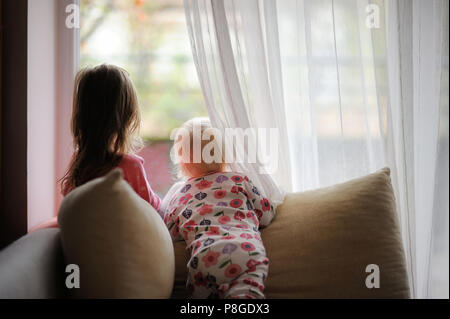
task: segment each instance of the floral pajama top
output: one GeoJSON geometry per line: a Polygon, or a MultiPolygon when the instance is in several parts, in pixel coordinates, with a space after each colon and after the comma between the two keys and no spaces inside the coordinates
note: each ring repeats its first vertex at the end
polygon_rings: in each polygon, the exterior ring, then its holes
{"type": "Polygon", "coordinates": [[[172,197],[165,211],[164,219],[173,239],[184,239],[191,256],[187,266],[189,271],[187,286],[189,295],[194,298],[263,298],[264,282],[268,272],[268,261],[258,228],[268,226],[274,217],[274,209],[270,202],[261,195],[259,191],[245,175],[232,172],[215,173],[198,178],[188,180],[172,197]]]}

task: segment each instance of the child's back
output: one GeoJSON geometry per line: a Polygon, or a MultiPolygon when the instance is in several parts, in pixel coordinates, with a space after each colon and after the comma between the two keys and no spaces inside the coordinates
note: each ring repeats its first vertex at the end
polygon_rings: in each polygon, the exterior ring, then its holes
{"type": "Polygon", "coordinates": [[[138,195],[148,202],[158,211],[159,211],[161,201],[158,195],[154,193],[150,186],[148,181],[146,175],[143,164],[144,164],[144,159],[136,155],[124,155],[118,167],[122,169],[124,178],[130,185],[135,191],[138,195]]]}
{"type": "Polygon", "coordinates": [[[143,165],[143,159],[134,155],[142,144],[139,136],[140,116],[136,91],[126,71],[115,66],[109,65],[101,65],[96,67],[83,69],[77,75],[75,80],[73,106],[71,125],[74,147],[74,153],[68,169],[62,181],[62,192],[64,196],[75,188],[93,179],[104,175],[114,168],[119,167],[123,170],[124,178],[141,197],[147,201],[158,211],[160,204],[160,199],[152,190],[148,182],[143,165]]]}
{"type": "Polygon", "coordinates": [[[175,153],[179,161],[180,171],[188,180],[171,195],[171,200],[165,208],[164,220],[174,238],[183,237],[191,254],[188,264],[188,277],[187,284],[189,296],[195,298],[264,298],[264,284],[268,271],[268,260],[259,231],[260,226],[268,226],[275,215],[273,206],[267,200],[244,174],[228,171],[222,153],[220,137],[214,134],[208,119],[194,119],[185,123],[177,135],[175,153]],[[194,161],[195,155],[185,146],[194,145],[196,141],[200,146],[196,152],[201,152],[200,161],[194,161]],[[210,162],[203,158],[209,142],[216,146],[210,149],[209,155],[216,156],[217,161],[210,162]]]}

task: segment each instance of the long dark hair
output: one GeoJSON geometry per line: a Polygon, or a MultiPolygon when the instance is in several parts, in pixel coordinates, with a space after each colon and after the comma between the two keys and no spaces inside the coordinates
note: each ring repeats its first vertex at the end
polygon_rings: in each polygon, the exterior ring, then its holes
{"type": "Polygon", "coordinates": [[[76,187],[85,183],[90,180],[105,174],[118,165],[124,154],[136,152],[142,143],[138,135],[140,124],[140,115],[136,91],[126,71],[116,66],[103,64],[92,68],[86,68],[79,71],[75,79],[73,98],[73,106],[71,122],[71,130],[73,138],[74,153],[68,169],[61,181],[62,194],[66,194],[76,187]]]}

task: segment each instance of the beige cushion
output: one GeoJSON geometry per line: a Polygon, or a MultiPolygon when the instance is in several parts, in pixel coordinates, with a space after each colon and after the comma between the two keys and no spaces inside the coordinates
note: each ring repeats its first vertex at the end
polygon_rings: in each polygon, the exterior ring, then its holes
{"type": "MultiPolygon", "coordinates": [[[[387,168],[370,175],[331,187],[300,193],[287,194],[283,204],[278,207],[276,217],[272,224],[262,231],[262,236],[270,262],[265,294],[267,298],[409,298],[409,290],[405,262],[395,207],[395,201],[390,181],[389,170],[387,168]],[[380,273],[380,288],[367,289],[366,284],[366,266],[370,264],[378,265],[380,273]]],[[[176,277],[173,298],[181,298],[185,296],[185,285],[187,256],[184,243],[178,241],[175,245],[176,265],[176,277]]]]}
{"type": "Polygon", "coordinates": [[[120,169],[115,169],[104,177],[96,179],[74,190],[64,198],[57,218],[61,228],[62,244],[66,262],[76,264],[80,267],[80,289],[72,289],[73,296],[85,298],[169,298],[171,293],[174,277],[174,258],[173,247],[170,235],[160,216],[147,202],[140,198],[124,180],[120,169]]]}

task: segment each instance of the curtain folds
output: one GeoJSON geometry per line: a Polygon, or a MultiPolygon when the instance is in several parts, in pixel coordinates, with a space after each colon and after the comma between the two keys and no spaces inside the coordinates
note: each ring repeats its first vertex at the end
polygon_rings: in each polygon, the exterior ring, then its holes
{"type": "MultiPolygon", "coordinates": [[[[263,163],[233,163],[233,169],[247,172],[275,204],[282,203],[284,192],[301,191],[331,185],[366,174],[385,166],[390,166],[410,276],[412,295],[419,298],[448,296],[448,0],[282,0],[185,0],[185,10],[194,58],[212,124],[219,128],[278,128],[279,145],[270,157],[277,159],[278,169],[261,174],[263,163]]],[[[246,144],[246,148],[267,149],[267,141],[258,139],[256,145],[246,144]]]]}
{"type": "Polygon", "coordinates": [[[390,97],[388,110],[390,123],[388,134],[389,141],[387,162],[394,170],[393,180],[400,214],[406,253],[410,267],[411,284],[414,295],[419,298],[434,297],[448,297],[448,217],[449,213],[448,196],[448,31],[448,1],[399,0],[390,2],[386,9],[389,17],[387,49],[390,97]]]}
{"type": "MultiPolygon", "coordinates": [[[[286,129],[284,123],[284,113],[279,111],[283,106],[280,98],[279,79],[269,77],[265,59],[260,16],[251,14],[245,24],[245,32],[241,32],[242,18],[234,13],[244,10],[251,12],[258,8],[256,2],[250,1],[185,1],[186,15],[195,61],[209,114],[212,125],[222,130],[226,128],[278,128],[280,144],[274,154],[267,154],[279,161],[278,165],[288,168],[290,164],[289,157],[289,149],[286,145],[286,129]],[[249,64],[246,55],[249,50],[254,53],[253,60],[249,64]],[[257,93],[251,95],[250,90],[257,93]],[[272,107],[277,104],[277,108],[272,107]]],[[[284,197],[284,190],[278,187],[271,175],[264,173],[264,166],[261,159],[257,159],[256,163],[233,163],[231,166],[233,170],[246,172],[255,183],[272,202],[275,206],[281,203],[284,197]]],[[[285,185],[290,185],[289,169],[274,172],[285,185]]],[[[268,150],[266,146],[261,141],[256,145],[244,145],[246,150],[252,147],[268,150]]],[[[271,67],[273,73],[279,72],[280,68],[271,67]]]]}

